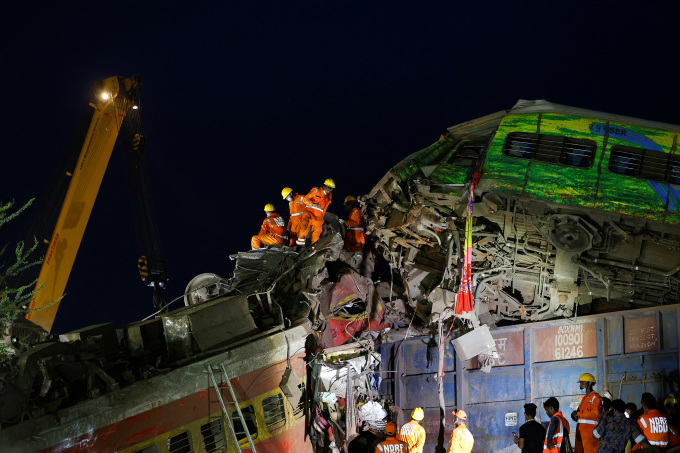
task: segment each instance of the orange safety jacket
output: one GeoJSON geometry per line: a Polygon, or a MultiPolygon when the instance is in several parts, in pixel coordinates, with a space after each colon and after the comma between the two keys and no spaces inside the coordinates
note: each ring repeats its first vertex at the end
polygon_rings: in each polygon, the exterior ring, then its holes
{"type": "Polygon", "coordinates": [[[344,248],[349,251],[358,251],[362,249],[365,243],[365,225],[366,223],[361,211],[358,207],[354,207],[350,212],[347,221],[346,220],[347,235],[344,248]]]}
{"type": "Polygon", "coordinates": [[[667,448],[670,449],[680,445],[680,436],[677,429],[675,429],[672,425],[668,424],[669,434],[669,438],[667,448]]]}
{"type": "Polygon", "coordinates": [[[398,439],[394,436],[388,436],[386,439],[378,444],[375,449],[378,452],[385,453],[389,453],[393,452],[398,453],[408,453],[409,449],[408,445],[404,442],[398,439]]]}
{"type": "Polygon", "coordinates": [[[585,395],[581,401],[577,410],[578,424],[592,425],[589,429],[589,433],[598,425],[600,414],[602,410],[602,403],[600,395],[596,391],[591,391],[589,394],[585,395]]]}
{"type": "Polygon", "coordinates": [[[409,449],[409,453],[422,453],[425,444],[426,434],[425,430],[416,420],[411,420],[410,422],[403,425],[402,426],[396,438],[406,443],[409,449]]]}
{"type": "Polygon", "coordinates": [[[465,424],[461,424],[454,429],[448,451],[450,453],[470,453],[473,447],[474,439],[470,431],[466,428],[465,424]]]}
{"type": "Polygon", "coordinates": [[[552,425],[553,419],[557,418],[558,425],[554,432],[552,439],[549,439],[548,438],[548,432],[550,429],[550,425],[546,433],[546,437],[544,440],[544,444],[543,449],[544,453],[559,453],[564,436],[569,436],[569,424],[560,411],[559,411],[551,418],[550,422],[552,425]],[[552,440],[553,445],[552,449],[548,447],[548,441],[552,440]]]}
{"type": "Polygon", "coordinates": [[[276,213],[271,213],[263,222],[259,235],[272,234],[278,237],[283,240],[287,240],[288,238],[286,234],[286,225],[284,219],[280,215],[276,213]]]}
{"type": "Polygon", "coordinates": [[[296,193],[291,201],[289,201],[290,218],[288,224],[288,229],[292,232],[297,233],[300,224],[301,218],[306,206],[303,200],[304,196],[296,193]]]}
{"type": "MultiPolygon", "coordinates": [[[[652,447],[655,447],[661,450],[665,450],[667,448],[669,440],[669,432],[667,420],[665,416],[655,409],[653,409],[639,417],[638,424],[644,436],[652,447]]],[[[632,449],[635,450],[642,449],[642,445],[638,444],[632,449]]]]}
{"type": "Polygon", "coordinates": [[[306,206],[305,210],[311,213],[313,217],[322,219],[332,199],[332,193],[326,194],[322,188],[314,187],[303,199],[306,206]],[[312,206],[317,203],[319,207],[312,206]]]}

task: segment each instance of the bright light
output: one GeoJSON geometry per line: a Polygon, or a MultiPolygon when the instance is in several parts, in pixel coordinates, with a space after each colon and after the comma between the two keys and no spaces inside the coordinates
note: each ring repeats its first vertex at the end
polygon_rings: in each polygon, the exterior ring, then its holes
{"type": "Polygon", "coordinates": [[[138,106],[137,105],[133,105],[132,108],[132,109],[137,110],[138,108],[138,106]]]}
{"type": "Polygon", "coordinates": [[[110,97],[109,93],[105,92],[103,92],[100,94],[100,98],[103,100],[108,100],[110,97]]]}

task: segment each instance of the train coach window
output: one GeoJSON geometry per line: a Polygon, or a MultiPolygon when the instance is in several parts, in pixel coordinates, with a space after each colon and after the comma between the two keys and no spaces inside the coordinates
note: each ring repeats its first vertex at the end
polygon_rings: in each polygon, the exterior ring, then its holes
{"type": "Polygon", "coordinates": [[[593,163],[596,147],[596,142],[586,139],[578,139],[555,135],[524,133],[510,133],[507,137],[502,151],[506,156],[533,160],[548,163],[578,167],[590,167],[593,163]]]}
{"type": "Polygon", "coordinates": [[[224,425],[221,418],[210,421],[210,422],[201,426],[201,433],[203,437],[204,448],[206,453],[213,453],[226,451],[226,446],[224,425]]]}
{"type": "Polygon", "coordinates": [[[280,428],[285,424],[286,416],[283,396],[280,394],[276,394],[263,400],[263,407],[265,423],[269,431],[271,432],[280,428]]]}
{"type": "MultiPolygon", "coordinates": [[[[240,408],[245,420],[247,429],[253,439],[257,436],[258,432],[254,409],[252,405],[250,405],[244,408],[240,408]]],[[[234,430],[239,441],[246,438],[246,433],[237,412],[233,411],[231,416],[234,430]]]]}
{"type": "Polygon", "coordinates": [[[296,408],[293,413],[294,418],[298,419],[304,415],[305,406],[307,397],[305,383],[301,382],[298,386],[301,391],[301,395],[300,400],[296,408]]]}
{"type": "Polygon", "coordinates": [[[472,168],[476,167],[477,160],[486,146],[485,144],[466,144],[459,147],[454,154],[451,155],[448,160],[449,164],[461,167],[472,168]]]}
{"type": "Polygon", "coordinates": [[[614,173],[641,178],[649,180],[668,182],[674,184],[680,183],[680,158],[660,151],[615,145],[611,149],[609,165],[609,170],[614,173]]]}
{"type": "Polygon", "coordinates": [[[190,435],[189,432],[184,432],[169,438],[167,442],[168,448],[169,453],[193,453],[190,435]]]}
{"type": "Polygon", "coordinates": [[[139,450],[136,450],[132,453],[158,453],[158,449],[156,445],[155,444],[151,444],[139,450]]]}

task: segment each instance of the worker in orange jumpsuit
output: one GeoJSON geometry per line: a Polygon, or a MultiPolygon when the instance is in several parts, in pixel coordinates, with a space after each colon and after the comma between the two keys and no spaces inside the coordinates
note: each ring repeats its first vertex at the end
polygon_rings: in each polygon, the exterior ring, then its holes
{"type": "Polygon", "coordinates": [[[467,416],[466,412],[462,410],[453,411],[455,428],[452,434],[450,445],[448,451],[450,453],[470,453],[473,447],[474,439],[471,433],[467,428],[465,424],[467,420],[467,416]]]}
{"type": "Polygon", "coordinates": [[[576,438],[574,447],[575,453],[596,453],[600,440],[593,435],[593,430],[597,427],[602,409],[602,403],[600,395],[592,389],[596,382],[593,375],[589,373],[585,373],[580,376],[578,381],[581,390],[585,390],[585,396],[582,398],[578,409],[571,413],[571,418],[577,422],[576,438]]]}
{"type": "Polygon", "coordinates": [[[347,251],[356,252],[362,250],[366,240],[365,237],[365,229],[366,223],[360,208],[357,205],[356,197],[350,195],[345,198],[344,203],[344,207],[348,213],[348,217],[345,223],[347,230],[344,248],[347,251]]]}
{"type": "Polygon", "coordinates": [[[544,411],[550,418],[550,422],[546,431],[546,436],[544,441],[543,452],[546,453],[560,453],[563,441],[567,442],[570,432],[569,424],[559,409],[559,401],[554,397],[550,397],[543,403],[544,411]]]}
{"type": "Polygon", "coordinates": [[[314,244],[319,238],[323,229],[324,219],[324,215],[332,199],[332,192],[335,187],[335,182],[331,179],[326,179],[322,187],[314,187],[303,199],[306,206],[303,214],[298,232],[298,237],[296,241],[296,245],[301,246],[305,246],[306,239],[311,233],[311,243],[314,244]]]}
{"type": "Polygon", "coordinates": [[[289,202],[290,216],[287,227],[289,239],[289,245],[292,246],[296,245],[296,241],[298,236],[298,233],[304,211],[306,206],[303,200],[304,196],[297,193],[293,193],[293,189],[285,186],[281,193],[283,199],[289,202]]]}
{"type": "Polygon", "coordinates": [[[391,421],[386,424],[385,429],[386,439],[378,444],[375,448],[376,452],[387,453],[393,452],[398,453],[405,453],[409,452],[408,446],[404,441],[399,440],[395,437],[397,432],[397,424],[393,421],[391,421]]]}
{"type": "MultiPolygon", "coordinates": [[[[656,409],[657,403],[656,399],[651,393],[642,393],[641,402],[644,414],[639,417],[638,424],[642,433],[651,446],[663,451],[668,448],[669,438],[669,433],[667,417],[656,409]]],[[[642,445],[638,444],[633,447],[633,451],[643,449],[642,445]]]]}
{"type": "Polygon", "coordinates": [[[421,425],[421,423],[424,418],[424,412],[422,408],[418,407],[412,411],[411,416],[412,420],[402,426],[397,437],[397,439],[405,442],[408,446],[409,453],[422,453],[425,444],[426,434],[425,430],[421,425]]]}
{"type": "Polygon", "coordinates": [[[266,204],[264,210],[267,217],[265,219],[262,224],[261,229],[258,235],[252,237],[251,242],[252,249],[258,249],[265,245],[283,245],[288,243],[288,238],[286,235],[286,225],[284,219],[278,214],[274,212],[274,206],[271,204],[266,204]]]}

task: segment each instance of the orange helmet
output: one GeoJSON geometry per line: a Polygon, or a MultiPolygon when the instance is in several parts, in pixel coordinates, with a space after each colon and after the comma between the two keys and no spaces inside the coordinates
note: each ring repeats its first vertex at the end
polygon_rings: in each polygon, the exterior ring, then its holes
{"type": "Polygon", "coordinates": [[[385,434],[388,435],[395,435],[397,432],[397,426],[395,422],[391,421],[386,424],[385,429],[385,434]]]}
{"type": "Polygon", "coordinates": [[[457,410],[459,411],[453,411],[452,414],[456,416],[458,419],[463,420],[467,420],[467,416],[466,412],[462,410],[457,410]]]}

